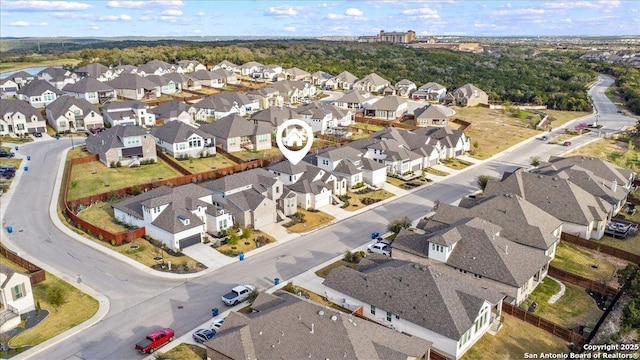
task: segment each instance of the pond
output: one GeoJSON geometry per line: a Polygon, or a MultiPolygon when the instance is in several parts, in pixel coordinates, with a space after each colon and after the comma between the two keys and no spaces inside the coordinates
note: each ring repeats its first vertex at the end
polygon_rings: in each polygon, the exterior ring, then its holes
{"type": "Polygon", "coordinates": [[[40,66],[38,67],[32,67],[23,69],[0,73],[0,78],[5,78],[16,73],[20,71],[24,71],[30,74],[35,75],[42,71],[43,70],[49,67],[50,66],[40,66]]]}

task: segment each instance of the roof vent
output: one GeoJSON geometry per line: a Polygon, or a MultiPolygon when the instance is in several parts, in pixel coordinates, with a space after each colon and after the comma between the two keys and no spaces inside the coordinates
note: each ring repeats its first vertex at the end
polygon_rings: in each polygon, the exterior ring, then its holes
{"type": "Polygon", "coordinates": [[[260,330],[259,335],[263,335],[263,332],[261,331],[260,330]]]}
{"type": "Polygon", "coordinates": [[[330,318],[331,320],[335,322],[336,320],[337,322],[337,316],[336,315],[332,315],[330,318]]]}
{"type": "Polygon", "coordinates": [[[425,268],[424,266],[419,269],[424,272],[425,270],[426,272],[426,266],[425,268]]]}
{"type": "Polygon", "coordinates": [[[323,310],[319,310],[318,313],[318,315],[323,316],[324,315],[324,311],[323,310]]]}

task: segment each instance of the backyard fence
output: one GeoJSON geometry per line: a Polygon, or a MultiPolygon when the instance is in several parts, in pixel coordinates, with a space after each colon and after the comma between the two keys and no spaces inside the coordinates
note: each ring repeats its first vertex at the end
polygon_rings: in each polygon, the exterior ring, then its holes
{"type": "Polygon", "coordinates": [[[613,288],[609,286],[602,282],[591,280],[572,273],[567,272],[553,266],[549,267],[548,275],[553,277],[559,280],[567,282],[581,287],[597,293],[612,297],[617,295],[618,289],[613,288]]]}
{"type": "Polygon", "coordinates": [[[583,336],[572,330],[559,325],[521,309],[506,302],[502,302],[502,311],[517,318],[535,326],[565,340],[573,343],[578,348],[584,344],[586,340],[583,336]]]}
{"type": "Polygon", "coordinates": [[[157,156],[164,161],[171,167],[182,174],[183,175],[188,175],[192,173],[187,170],[187,169],[183,167],[180,163],[173,158],[168,156],[163,152],[161,148],[157,147],[156,150],[157,156]]]}
{"type": "Polygon", "coordinates": [[[597,240],[589,240],[570,234],[563,232],[561,236],[561,240],[591,249],[600,251],[600,252],[614,256],[621,259],[629,261],[635,263],[640,263],[640,255],[635,254],[607,245],[599,243],[597,240]]]}
{"type": "Polygon", "coordinates": [[[354,117],[354,121],[358,123],[368,124],[381,126],[386,128],[391,126],[402,129],[414,130],[419,128],[417,126],[400,122],[398,119],[392,120],[382,120],[368,117],[364,117],[361,113],[357,113],[354,117]]]}
{"type": "Polygon", "coordinates": [[[9,260],[18,265],[29,272],[30,276],[30,284],[34,285],[43,281],[47,279],[46,278],[45,271],[36,265],[21,257],[13,251],[7,249],[0,245],[0,254],[9,260]]]}
{"type": "Polygon", "coordinates": [[[429,359],[432,360],[451,360],[451,358],[439,353],[432,348],[431,350],[430,348],[430,354],[429,359]]]}

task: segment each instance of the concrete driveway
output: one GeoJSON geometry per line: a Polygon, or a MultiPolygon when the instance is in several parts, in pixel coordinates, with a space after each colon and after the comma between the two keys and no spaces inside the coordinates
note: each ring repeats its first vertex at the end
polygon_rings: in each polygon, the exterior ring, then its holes
{"type": "Polygon", "coordinates": [[[205,265],[210,269],[216,269],[237,261],[236,259],[222,254],[208,245],[209,244],[199,243],[182,249],[183,253],[197,261],[205,265]]]}

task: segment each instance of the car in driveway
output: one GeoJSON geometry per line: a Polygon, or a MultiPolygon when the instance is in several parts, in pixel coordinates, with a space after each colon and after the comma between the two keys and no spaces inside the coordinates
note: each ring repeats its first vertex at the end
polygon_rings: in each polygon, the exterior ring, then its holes
{"type": "Polygon", "coordinates": [[[383,242],[377,242],[377,243],[369,245],[367,248],[367,252],[372,253],[376,253],[381,254],[387,256],[391,256],[391,247],[387,244],[383,242]]]}
{"type": "Polygon", "coordinates": [[[217,319],[219,320],[215,320],[210,326],[211,329],[217,331],[219,330],[224,323],[224,319],[217,319]]]}
{"type": "Polygon", "coordinates": [[[211,339],[216,335],[216,331],[211,329],[198,329],[192,333],[192,337],[196,343],[203,343],[211,339]]]}
{"type": "Polygon", "coordinates": [[[40,132],[36,132],[32,133],[33,136],[37,138],[41,138],[42,137],[42,133],[40,132]]]}

